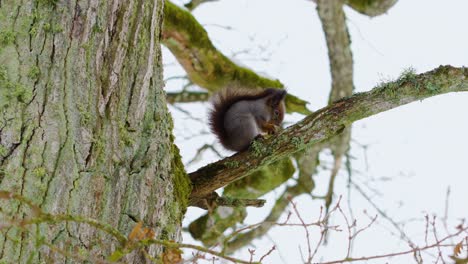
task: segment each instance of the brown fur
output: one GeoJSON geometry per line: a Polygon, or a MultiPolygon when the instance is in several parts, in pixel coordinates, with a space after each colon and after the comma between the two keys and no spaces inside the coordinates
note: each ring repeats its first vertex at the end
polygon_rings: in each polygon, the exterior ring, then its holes
{"type": "MultiPolygon", "coordinates": [[[[209,123],[212,131],[218,138],[222,145],[226,147],[227,143],[227,133],[224,126],[224,117],[226,113],[233,104],[240,101],[251,100],[255,100],[263,98],[268,96],[274,93],[277,89],[254,89],[232,88],[226,88],[213,95],[211,100],[213,107],[209,114],[209,123]]],[[[275,125],[279,125],[283,119],[284,115],[284,108],[283,104],[278,105],[280,106],[276,106],[279,111],[279,124],[275,125]]],[[[271,120],[276,124],[275,120],[271,120]]]]}

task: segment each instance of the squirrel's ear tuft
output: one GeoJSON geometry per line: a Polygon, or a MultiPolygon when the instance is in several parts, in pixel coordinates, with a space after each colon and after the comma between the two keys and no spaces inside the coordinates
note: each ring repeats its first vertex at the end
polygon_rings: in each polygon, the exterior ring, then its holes
{"type": "Polygon", "coordinates": [[[272,106],[273,107],[277,107],[284,99],[287,93],[286,90],[281,89],[274,89],[274,90],[270,96],[270,97],[268,100],[268,104],[272,106]]]}

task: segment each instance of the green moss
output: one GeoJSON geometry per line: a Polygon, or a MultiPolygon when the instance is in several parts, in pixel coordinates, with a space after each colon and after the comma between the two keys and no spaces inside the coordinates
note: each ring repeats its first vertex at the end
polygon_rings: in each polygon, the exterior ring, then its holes
{"type": "Polygon", "coordinates": [[[441,88],[437,85],[431,82],[427,82],[425,86],[427,90],[428,90],[432,93],[438,93],[440,89],[441,88]]]}
{"type": "Polygon", "coordinates": [[[217,208],[214,212],[210,214],[206,214],[193,221],[189,226],[189,231],[192,236],[196,239],[202,241],[205,246],[211,246],[218,243],[223,242],[224,239],[223,234],[225,230],[243,221],[247,214],[245,208],[217,208]]]}
{"type": "Polygon", "coordinates": [[[46,32],[51,32],[51,29],[52,27],[50,23],[44,23],[43,26],[43,30],[46,32]]]}
{"type": "Polygon", "coordinates": [[[79,105],[78,108],[79,113],[80,111],[80,123],[81,125],[86,126],[90,121],[92,117],[92,114],[86,110],[84,106],[83,105],[79,105]]]}
{"type": "Polygon", "coordinates": [[[2,145],[0,145],[0,156],[4,157],[5,156],[7,155],[8,151],[8,149],[2,145]]]}
{"type": "Polygon", "coordinates": [[[207,48],[214,49],[214,47],[209,39],[206,31],[203,26],[200,25],[197,20],[193,17],[191,13],[183,9],[168,1],[165,1],[164,10],[164,23],[163,27],[167,30],[175,30],[178,32],[190,32],[192,36],[197,36],[192,40],[189,35],[184,36],[189,39],[191,44],[195,47],[202,47],[207,48]]]}
{"type": "Polygon", "coordinates": [[[19,83],[12,83],[10,87],[14,89],[11,91],[11,95],[19,101],[19,102],[24,103],[28,102],[32,97],[32,92],[23,85],[19,83]]]}
{"type": "Polygon", "coordinates": [[[178,147],[174,143],[174,137],[175,136],[171,135],[172,152],[173,158],[172,156],[171,167],[173,176],[174,186],[174,194],[177,200],[184,212],[188,206],[188,202],[190,193],[192,188],[190,180],[187,174],[183,165],[178,147]]]}
{"type": "Polygon", "coordinates": [[[302,138],[298,137],[294,137],[291,139],[291,143],[295,146],[296,149],[302,149],[304,146],[304,140],[302,138]]]}
{"type": "Polygon", "coordinates": [[[34,25],[30,28],[29,33],[31,36],[31,37],[35,37],[37,35],[37,31],[38,31],[37,25],[34,25]]]}
{"type": "Polygon", "coordinates": [[[348,0],[348,4],[353,7],[356,11],[361,12],[365,12],[372,4],[376,0],[348,0]]]}
{"type": "Polygon", "coordinates": [[[53,34],[63,32],[64,29],[63,28],[60,24],[54,24],[52,28],[52,33],[55,33],[53,34]]]}
{"type": "Polygon", "coordinates": [[[34,168],[33,173],[36,177],[41,178],[45,176],[46,174],[47,173],[45,168],[43,167],[39,167],[35,169],[34,168]]]}
{"type": "Polygon", "coordinates": [[[57,24],[44,23],[43,26],[43,30],[48,33],[59,33],[63,31],[63,27],[61,25],[57,24]]]}
{"type": "Polygon", "coordinates": [[[223,163],[225,164],[227,168],[235,168],[239,166],[239,162],[237,161],[230,161],[223,163]]]}
{"type": "Polygon", "coordinates": [[[95,23],[92,28],[92,33],[102,33],[103,31],[102,27],[98,24],[100,23],[95,23]]]}
{"type": "Polygon", "coordinates": [[[416,76],[416,71],[413,67],[409,67],[409,68],[404,69],[400,76],[399,80],[410,80],[415,79],[417,75],[416,76]]]}
{"type": "Polygon", "coordinates": [[[125,146],[131,146],[135,144],[135,140],[134,139],[128,130],[126,129],[125,124],[121,123],[119,125],[119,130],[120,134],[119,139],[120,137],[120,143],[122,147],[125,146]]]}
{"type": "Polygon", "coordinates": [[[58,0],[38,0],[38,4],[42,5],[51,6],[55,6],[57,4],[58,0]]]}
{"type": "Polygon", "coordinates": [[[269,151],[268,146],[264,144],[263,140],[257,139],[251,143],[250,148],[251,151],[255,157],[260,157],[267,154],[269,151]]]}
{"type": "Polygon", "coordinates": [[[11,81],[8,76],[9,75],[5,67],[0,67],[0,106],[4,107],[8,106],[10,102],[15,100],[19,102],[24,103],[28,102],[32,97],[32,91],[22,84],[18,82],[11,81]]]}
{"type": "Polygon", "coordinates": [[[28,73],[28,77],[33,80],[36,80],[38,77],[40,73],[40,71],[39,67],[35,66],[32,66],[29,71],[28,73]]]}
{"type": "Polygon", "coordinates": [[[2,81],[6,81],[8,79],[7,72],[6,68],[4,66],[0,66],[0,85],[2,81]]]}
{"type": "Polygon", "coordinates": [[[103,137],[103,133],[100,133],[99,137],[93,139],[94,148],[97,158],[97,162],[104,164],[105,164],[105,156],[103,151],[105,147],[105,141],[103,137]]]}
{"type": "Polygon", "coordinates": [[[0,43],[2,46],[6,46],[11,44],[15,41],[16,37],[16,33],[10,30],[2,30],[4,31],[0,31],[0,43]]]}
{"type": "Polygon", "coordinates": [[[291,159],[286,158],[264,167],[257,171],[241,179],[230,184],[224,189],[223,196],[240,197],[244,198],[255,199],[269,192],[282,184],[293,176],[295,169],[291,159]]]}

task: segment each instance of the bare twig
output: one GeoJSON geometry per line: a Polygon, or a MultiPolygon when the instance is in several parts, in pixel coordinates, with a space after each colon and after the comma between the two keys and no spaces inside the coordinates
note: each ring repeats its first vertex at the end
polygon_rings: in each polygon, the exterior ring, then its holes
{"type": "Polygon", "coordinates": [[[385,254],[369,256],[356,258],[350,258],[350,257],[339,260],[322,262],[317,262],[317,264],[331,264],[348,262],[363,261],[367,261],[377,259],[393,257],[397,256],[401,256],[418,252],[423,251],[434,248],[447,247],[453,247],[453,244],[443,244],[445,241],[458,236],[464,232],[468,231],[468,227],[463,227],[463,228],[452,234],[447,235],[442,239],[432,244],[422,247],[414,247],[409,250],[396,252],[385,254]]]}
{"type": "Polygon", "coordinates": [[[263,259],[272,253],[276,248],[274,245],[270,250],[261,257],[258,262],[261,263],[262,263],[263,259]]]}

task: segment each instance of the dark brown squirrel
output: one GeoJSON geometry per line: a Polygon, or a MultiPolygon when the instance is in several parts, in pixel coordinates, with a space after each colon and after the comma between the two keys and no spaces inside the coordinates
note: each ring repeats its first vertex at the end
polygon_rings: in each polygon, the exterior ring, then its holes
{"type": "Polygon", "coordinates": [[[268,89],[225,88],[212,96],[212,101],[213,107],[210,113],[209,119],[212,132],[216,134],[221,144],[227,149],[234,151],[241,151],[247,149],[253,140],[257,137],[266,133],[270,134],[274,133],[279,129],[284,117],[285,110],[284,99],[286,95],[286,90],[268,88],[268,89]]]}

